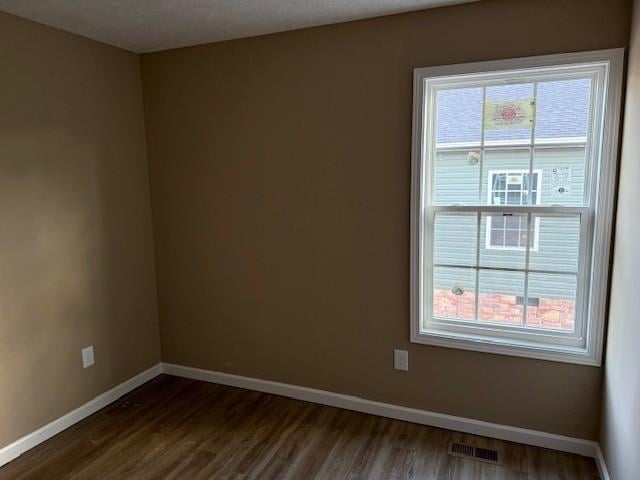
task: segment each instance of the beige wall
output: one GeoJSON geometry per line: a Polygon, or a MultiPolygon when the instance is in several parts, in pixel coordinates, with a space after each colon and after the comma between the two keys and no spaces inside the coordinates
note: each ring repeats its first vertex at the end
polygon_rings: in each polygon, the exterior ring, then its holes
{"type": "Polygon", "coordinates": [[[613,270],[605,369],[604,396],[600,440],[612,480],[636,480],[640,475],[640,458],[638,447],[640,443],[640,297],[636,288],[640,283],[640,253],[638,246],[640,235],[640,139],[638,135],[640,128],[640,0],[635,0],[629,56],[626,103],[624,125],[613,270]]]}
{"type": "Polygon", "coordinates": [[[0,352],[0,447],[7,444],[71,410],[159,361],[157,309],[139,61],[135,55],[0,13],[0,352]],[[80,349],[89,344],[95,345],[96,366],[82,370],[80,349]]]}
{"type": "Polygon", "coordinates": [[[299,384],[429,410],[591,439],[597,437],[602,371],[597,368],[409,344],[409,227],[412,72],[413,67],[625,46],[628,39],[628,3],[623,0],[488,0],[478,3],[144,55],[142,60],[159,284],[163,361],[299,384]],[[392,369],[392,348],[409,349],[411,370],[405,374],[392,369]]]}

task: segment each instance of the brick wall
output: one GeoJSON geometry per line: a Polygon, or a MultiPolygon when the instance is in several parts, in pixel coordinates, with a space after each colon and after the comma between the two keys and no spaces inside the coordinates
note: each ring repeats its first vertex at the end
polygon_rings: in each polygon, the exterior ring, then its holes
{"type": "MultiPolygon", "coordinates": [[[[571,300],[554,300],[540,298],[538,307],[531,306],[527,308],[527,326],[555,329],[573,330],[574,324],[575,302],[571,300]]],[[[479,303],[479,317],[480,321],[502,324],[520,325],[523,313],[523,305],[516,305],[516,296],[496,294],[480,294],[479,303]]],[[[434,297],[434,316],[474,320],[475,296],[467,292],[462,295],[456,295],[446,290],[436,290],[434,297]]]]}

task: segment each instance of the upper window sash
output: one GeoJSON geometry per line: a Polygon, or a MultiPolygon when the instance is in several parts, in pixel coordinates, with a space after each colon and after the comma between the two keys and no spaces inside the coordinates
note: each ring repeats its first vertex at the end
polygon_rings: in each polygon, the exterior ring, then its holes
{"type": "MultiPolygon", "coordinates": [[[[533,162],[536,147],[569,145],[585,145],[586,149],[585,155],[587,159],[594,157],[593,152],[599,151],[601,138],[593,133],[601,130],[604,109],[602,92],[606,91],[606,84],[610,64],[606,61],[586,64],[572,64],[533,68],[524,73],[519,69],[467,75],[422,78],[423,85],[421,92],[425,116],[420,121],[429,127],[423,130],[422,144],[428,147],[422,152],[425,175],[428,180],[424,186],[426,203],[434,203],[435,155],[444,149],[435,141],[430,141],[437,138],[436,100],[438,92],[464,88],[482,88],[483,93],[482,104],[480,141],[473,146],[467,147],[480,149],[482,159],[487,148],[494,150],[503,147],[528,147],[530,153],[529,170],[534,171],[533,162]],[[536,122],[534,122],[529,139],[503,140],[498,141],[486,139],[483,118],[487,89],[497,85],[518,85],[531,83],[533,87],[533,101],[537,102],[537,91],[539,83],[566,80],[590,79],[591,84],[591,93],[588,130],[586,138],[573,137],[551,141],[545,138],[536,138],[536,122]]],[[[585,168],[583,205],[593,205],[596,197],[598,164],[589,161],[585,168]]],[[[482,164],[479,171],[482,175],[482,164]]]]}

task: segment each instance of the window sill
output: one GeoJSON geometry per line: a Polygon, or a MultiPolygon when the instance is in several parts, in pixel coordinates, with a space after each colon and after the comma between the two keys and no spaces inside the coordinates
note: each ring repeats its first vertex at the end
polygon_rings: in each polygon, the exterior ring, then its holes
{"type": "Polygon", "coordinates": [[[414,343],[449,348],[513,356],[601,367],[600,355],[583,348],[544,344],[495,337],[462,335],[448,332],[423,330],[419,333],[412,332],[411,342],[414,343]]]}

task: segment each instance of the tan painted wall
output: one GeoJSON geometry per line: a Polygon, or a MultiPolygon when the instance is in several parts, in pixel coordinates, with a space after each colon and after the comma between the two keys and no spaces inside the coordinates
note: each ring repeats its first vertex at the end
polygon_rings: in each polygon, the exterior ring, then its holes
{"type": "Polygon", "coordinates": [[[62,415],[159,361],[156,291],[139,64],[138,56],[4,14],[0,14],[0,425],[0,447],[62,415]],[[82,370],[80,349],[89,344],[95,344],[96,366],[82,370]]]}
{"type": "Polygon", "coordinates": [[[604,395],[600,441],[612,480],[634,480],[640,477],[640,457],[638,447],[640,443],[640,298],[637,288],[640,283],[640,251],[638,247],[640,236],[640,139],[638,135],[640,128],[640,0],[634,2],[633,22],[629,55],[625,116],[624,121],[618,204],[613,265],[612,284],[605,368],[604,395]]]}
{"type": "Polygon", "coordinates": [[[590,367],[409,344],[409,233],[412,72],[413,67],[625,46],[628,39],[628,3],[622,0],[489,0],[477,3],[144,55],[142,61],[159,284],[163,361],[310,386],[413,407],[591,439],[597,438],[602,370],[590,367]],[[392,370],[392,349],[400,347],[410,351],[410,372],[392,370]]]}

